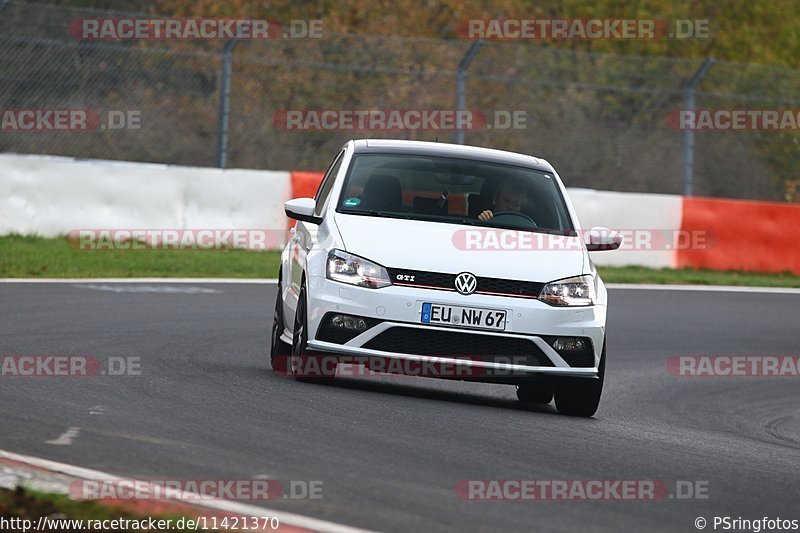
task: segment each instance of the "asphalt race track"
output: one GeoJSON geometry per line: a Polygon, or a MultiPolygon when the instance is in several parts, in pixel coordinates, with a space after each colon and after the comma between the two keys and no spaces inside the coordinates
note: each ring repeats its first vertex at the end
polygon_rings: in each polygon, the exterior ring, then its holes
{"type": "Polygon", "coordinates": [[[621,530],[695,531],[695,518],[721,517],[800,519],[800,377],[674,377],[666,371],[667,358],[677,355],[799,355],[800,294],[611,289],[606,392],[593,420],[556,415],[554,407],[530,408],[517,403],[513,387],[412,378],[345,378],[333,384],[300,383],[274,374],[268,367],[268,338],[276,287],[272,285],[224,284],[36,284],[4,283],[0,285],[0,355],[84,355],[141,358],[141,375],[49,378],[0,377],[0,449],[45,458],[125,476],[149,479],[248,479],[256,476],[323,482],[323,499],[267,502],[266,506],[356,527],[385,531],[418,530],[614,531],[621,530]],[[461,501],[453,488],[465,479],[656,479],[675,487],[680,480],[708,484],[708,499],[641,501],[461,501]],[[69,445],[51,444],[70,428],[78,428],[69,445]]]}

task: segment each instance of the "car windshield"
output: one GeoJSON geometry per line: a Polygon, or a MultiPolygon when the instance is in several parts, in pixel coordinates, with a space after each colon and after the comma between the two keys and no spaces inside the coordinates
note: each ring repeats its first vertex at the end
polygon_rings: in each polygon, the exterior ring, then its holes
{"type": "Polygon", "coordinates": [[[477,160],[421,155],[360,154],[355,156],[337,205],[337,212],[351,214],[516,229],[522,230],[571,234],[573,229],[562,195],[553,174],[531,168],[477,160]]]}

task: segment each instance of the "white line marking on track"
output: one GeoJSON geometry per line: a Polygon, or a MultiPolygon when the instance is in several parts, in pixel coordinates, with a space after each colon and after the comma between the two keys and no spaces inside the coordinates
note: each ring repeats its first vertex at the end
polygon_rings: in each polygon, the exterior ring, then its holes
{"type": "Polygon", "coordinates": [[[263,284],[272,285],[277,284],[277,279],[269,278],[0,278],[0,283],[109,283],[190,283],[205,284],[209,283],[220,284],[263,284]]]}
{"type": "Polygon", "coordinates": [[[65,446],[71,445],[74,438],[78,436],[80,429],[76,427],[70,427],[68,430],[56,439],[47,441],[44,442],[47,444],[65,446]]]}
{"type": "Polygon", "coordinates": [[[118,293],[147,293],[170,294],[220,294],[222,291],[205,287],[180,286],[171,286],[163,284],[144,285],[140,284],[125,285],[119,284],[73,284],[73,287],[79,288],[118,293]]]}
{"type": "MultiPolygon", "coordinates": [[[[333,533],[368,533],[370,531],[301,515],[227,500],[211,500],[182,496],[178,490],[173,500],[186,502],[192,505],[240,515],[276,517],[282,525],[304,528],[314,531],[321,531],[333,533]]],[[[86,480],[105,481],[110,480],[121,481],[121,477],[103,472],[43,459],[0,450],[0,458],[3,458],[65,475],[86,480]]]]}
{"type": "Polygon", "coordinates": [[[800,288],[764,287],[736,286],[698,285],[670,285],[648,284],[618,284],[610,283],[606,285],[608,289],[643,290],[693,291],[725,292],[742,293],[759,293],[782,294],[800,294],[800,288]]]}

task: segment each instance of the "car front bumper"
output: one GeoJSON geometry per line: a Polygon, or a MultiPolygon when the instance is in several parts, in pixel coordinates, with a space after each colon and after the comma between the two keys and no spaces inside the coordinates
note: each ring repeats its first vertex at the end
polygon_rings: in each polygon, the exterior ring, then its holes
{"type": "Polygon", "coordinates": [[[465,296],[455,292],[393,285],[379,289],[373,289],[351,286],[312,275],[308,280],[308,312],[309,348],[320,353],[355,357],[388,359],[424,364],[433,362],[471,368],[475,379],[480,380],[483,375],[490,381],[521,379],[542,375],[596,378],[605,336],[606,305],[566,308],[554,307],[535,299],[475,294],[465,296]],[[513,339],[517,343],[534,343],[531,349],[545,356],[544,364],[526,364],[512,354],[505,358],[492,358],[428,355],[416,353],[403,346],[392,347],[391,351],[372,349],[364,346],[393,328],[402,328],[403,335],[414,335],[415,331],[425,334],[434,331],[480,336],[471,338],[484,343],[497,339],[498,343],[513,339]],[[428,325],[420,322],[422,304],[427,302],[449,305],[506,310],[507,322],[505,331],[487,331],[458,327],[428,325]],[[329,312],[372,318],[381,322],[343,343],[329,342],[317,339],[322,318],[329,312]],[[569,365],[565,360],[543,337],[580,337],[591,339],[594,358],[593,366],[577,367],[569,365]]]}

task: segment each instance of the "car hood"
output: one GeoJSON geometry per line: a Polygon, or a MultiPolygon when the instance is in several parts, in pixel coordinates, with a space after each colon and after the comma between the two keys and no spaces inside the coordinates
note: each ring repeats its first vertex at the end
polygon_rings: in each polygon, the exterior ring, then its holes
{"type": "Polygon", "coordinates": [[[471,272],[477,276],[544,282],[582,274],[588,265],[587,252],[578,237],[568,237],[503,229],[335,213],[335,221],[347,252],[369,259],[385,267],[447,273],[471,272]]]}

